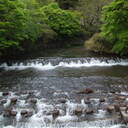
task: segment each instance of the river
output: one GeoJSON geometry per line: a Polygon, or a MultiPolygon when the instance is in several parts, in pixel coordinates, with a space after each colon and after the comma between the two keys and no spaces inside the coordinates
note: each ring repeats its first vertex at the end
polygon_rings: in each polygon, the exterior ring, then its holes
{"type": "Polygon", "coordinates": [[[128,128],[119,119],[119,115],[115,112],[109,113],[106,109],[106,107],[119,101],[113,99],[118,96],[126,97],[120,104],[128,104],[128,59],[126,59],[115,57],[101,57],[103,56],[95,57],[86,56],[76,57],[50,57],[39,57],[32,59],[18,60],[6,62],[1,62],[0,67],[0,128],[128,128]],[[83,89],[91,89],[92,92],[88,93],[86,92],[82,92],[83,89]]]}

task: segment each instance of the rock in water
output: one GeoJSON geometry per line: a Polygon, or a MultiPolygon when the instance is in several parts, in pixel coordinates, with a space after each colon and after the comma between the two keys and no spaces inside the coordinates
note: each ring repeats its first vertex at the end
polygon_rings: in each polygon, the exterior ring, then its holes
{"type": "Polygon", "coordinates": [[[11,104],[16,104],[17,100],[17,98],[12,98],[11,100],[11,104]]]}
{"type": "Polygon", "coordinates": [[[115,107],[113,105],[109,105],[106,109],[109,113],[111,113],[115,112],[115,107]]]}
{"type": "Polygon", "coordinates": [[[59,115],[60,114],[59,110],[54,110],[52,113],[53,119],[56,119],[59,115]]]}
{"type": "Polygon", "coordinates": [[[78,94],[87,94],[94,93],[94,92],[91,88],[87,88],[82,90],[78,92],[76,93],[78,94]]]}
{"type": "Polygon", "coordinates": [[[22,110],[21,112],[21,116],[24,117],[30,117],[34,114],[33,113],[32,111],[22,110]]]}
{"type": "Polygon", "coordinates": [[[8,96],[9,94],[9,92],[3,92],[2,96],[3,95],[4,96],[8,96]]]}
{"type": "Polygon", "coordinates": [[[74,114],[78,116],[82,115],[82,111],[83,112],[81,108],[76,108],[78,109],[74,110],[74,114]]]}
{"type": "Polygon", "coordinates": [[[95,112],[91,109],[87,109],[86,112],[86,114],[93,114],[95,112]]]}

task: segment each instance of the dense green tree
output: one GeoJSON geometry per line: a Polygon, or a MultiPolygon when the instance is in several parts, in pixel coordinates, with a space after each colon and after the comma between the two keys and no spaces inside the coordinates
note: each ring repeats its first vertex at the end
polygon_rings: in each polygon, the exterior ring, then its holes
{"type": "Polygon", "coordinates": [[[13,46],[18,46],[19,42],[20,41],[24,40],[26,37],[26,35],[24,31],[26,19],[24,8],[23,4],[20,1],[16,0],[0,0],[0,49],[2,49],[13,46]]]}
{"type": "Polygon", "coordinates": [[[110,42],[112,43],[109,45],[113,45],[113,49],[112,50],[117,53],[123,54],[127,54],[128,52],[128,0],[114,0],[112,3],[107,6],[104,7],[103,10],[102,20],[104,24],[102,26],[102,35],[110,42]]]}
{"type": "Polygon", "coordinates": [[[58,4],[54,3],[50,4],[48,6],[44,6],[42,9],[42,10],[45,14],[47,18],[45,22],[59,35],[62,36],[66,36],[70,37],[80,34],[81,30],[80,19],[80,14],[77,12],[67,10],[63,10],[59,8],[58,4]]]}

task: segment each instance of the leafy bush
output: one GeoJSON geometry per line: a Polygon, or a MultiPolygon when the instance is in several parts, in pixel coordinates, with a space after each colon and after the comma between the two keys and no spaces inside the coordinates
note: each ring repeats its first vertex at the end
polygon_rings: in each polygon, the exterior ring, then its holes
{"type": "Polygon", "coordinates": [[[108,43],[106,39],[101,36],[100,33],[95,33],[90,39],[85,42],[85,48],[90,51],[99,52],[111,53],[111,47],[108,45],[106,44],[108,43]]]}
{"type": "Polygon", "coordinates": [[[104,7],[103,10],[102,20],[104,24],[102,26],[102,36],[104,36],[110,43],[111,41],[111,44],[109,44],[113,46],[112,50],[117,53],[123,55],[123,54],[127,54],[128,52],[128,0],[114,0],[112,3],[107,6],[104,7]]]}
{"type": "Polygon", "coordinates": [[[19,42],[20,41],[24,40],[26,37],[24,30],[25,26],[26,17],[25,16],[25,12],[22,4],[17,0],[0,0],[0,49],[2,49],[13,46],[18,46],[19,42]]]}
{"type": "Polygon", "coordinates": [[[53,3],[51,4],[47,5],[49,6],[44,6],[42,9],[42,10],[45,14],[47,18],[48,19],[44,22],[48,25],[59,35],[62,36],[66,36],[70,37],[80,34],[81,30],[80,19],[80,14],[77,12],[70,11],[68,10],[64,10],[60,9],[57,3],[53,3]]]}

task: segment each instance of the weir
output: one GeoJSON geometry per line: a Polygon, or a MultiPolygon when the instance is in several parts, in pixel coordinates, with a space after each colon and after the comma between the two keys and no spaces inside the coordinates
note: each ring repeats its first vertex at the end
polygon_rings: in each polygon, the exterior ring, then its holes
{"type": "Polygon", "coordinates": [[[126,124],[121,120],[119,113],[114,108],[114,104],[118,104],[120,100],[120,107],[123,112],[127,115],[124,111],[128,100],[128,89],[127,85],[128,81],[127,77],[128,71],[128,60],[119,58],[105,58],[100,57],[90,58],[89,57],[85,58],[47,58],[43,57],[45,58],[32,59],[20,61],[11,61],[7,63],[1,63],[0,66],[0,127],[3,128],[127,128],[126,124]]]}

